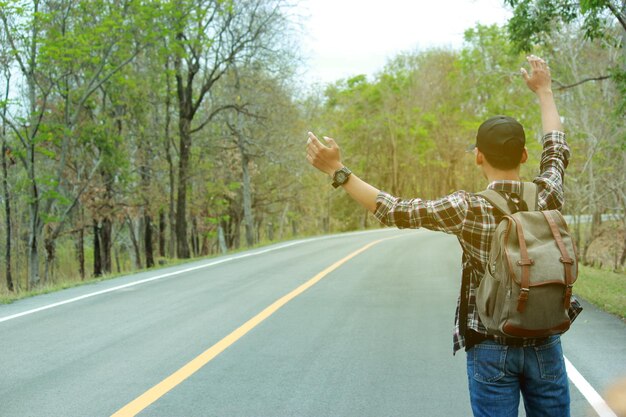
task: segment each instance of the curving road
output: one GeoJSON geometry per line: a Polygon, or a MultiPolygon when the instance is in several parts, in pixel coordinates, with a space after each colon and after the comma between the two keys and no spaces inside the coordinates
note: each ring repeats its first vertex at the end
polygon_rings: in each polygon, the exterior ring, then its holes
{"type": "MultiPolygon", "coordinates": [[[[426,231],[402,231],[389,229],[302,240],[80,287],[0,306],[0,417],[41,416],[221,416],[470,416],[463,351],[452,357],[451,332],[460,276],[460,251],[453,237],[426,231]]],[[[585,304],[586,309],[563,339],[565,354],[591,389],[601,393],[617,378],[626,375],[626,324],[585,304]]],[[[584,395],[572,384],[572,417],[598,416],[589,403],[589,392],[584,395]]]]}

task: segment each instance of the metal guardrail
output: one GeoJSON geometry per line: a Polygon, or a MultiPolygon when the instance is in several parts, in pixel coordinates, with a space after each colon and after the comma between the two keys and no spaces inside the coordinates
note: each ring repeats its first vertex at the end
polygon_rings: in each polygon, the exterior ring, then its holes
{"type": "MultiPolygon", "coordinates": [[[[592,219],[592,215],[585,214],[583,215],[564,215],[565,220],[569,223],[573,223],[576,221],[575,217],[578,217],[578,221],[581,223],[591,223],[592,219]]],[[[617,221],[621,220],[621,214],[602,214],[601,217],[602,221],[613,221],[611,220],[617,221]]]]}

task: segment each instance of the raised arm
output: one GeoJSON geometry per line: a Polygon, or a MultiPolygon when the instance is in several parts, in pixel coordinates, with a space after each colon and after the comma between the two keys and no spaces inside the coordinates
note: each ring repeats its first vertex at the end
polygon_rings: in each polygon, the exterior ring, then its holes
{"type": "Polygon", "coordinates": [[[540,104],[543,132],[545,134],[555,131],[563,131],[563,128],[553,95],[551,87],[551,81],[550,69],[544,60],[531,54],[527,59],[531,68],[530,75],[523,67],[521,70],[522,75],[529,89],[537,95],[540,104]]]}

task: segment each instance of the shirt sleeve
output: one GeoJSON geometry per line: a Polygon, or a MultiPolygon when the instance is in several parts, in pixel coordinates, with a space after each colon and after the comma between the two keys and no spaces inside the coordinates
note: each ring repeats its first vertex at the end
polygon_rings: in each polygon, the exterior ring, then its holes
{"type": "Polygon", "coordinates": [[[385,192],[380,192],[377,197],[377,208],[374,215],[380,222],[388,226],[395,226],[399,228],[423,228],[457,235],[461,233],[469,209],[468,192],[459,191],[437,200],[425,200],[417,198],[408,200],[404,200],[393,196],[385,192]]]}
{"type": "Polygon", "coordinates": [[[565,139],[564,132],[554,131],[543,136],[543,149],[540,166],[540,175],[534,179],[534,182],[540,186],[540,191],[538,196],[539,208],[543,210],[549,210],[554,209],[561,210],[564,202],[564,194],[563,185],[565,170],[568,165],[570,154],[570,149],[565,139]]]}

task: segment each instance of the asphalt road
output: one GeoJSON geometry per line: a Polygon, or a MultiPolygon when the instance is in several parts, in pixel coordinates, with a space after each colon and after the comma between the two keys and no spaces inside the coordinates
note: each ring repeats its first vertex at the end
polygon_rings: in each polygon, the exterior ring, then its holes
{"type": "MultiPolygon", "coordinates": [[[[460,251],[453,237],[425,231],[388,230],[349,234],[293,242],[201,262],[139,274],[32,298],[0,307],[0,417],[110,416],[131,404],[140,404],[139,416],[429,416],[470,416],[464,352],[452,355],[452,327],[460,277],[460,251]],[[168,386],[148,399],[141,395],[174,374],[168,386]],[[348,260],[343,258],[379,239],[384,239],[348,260]],[[191,362],[198,371],[176,373],[191,362]],[[295,294],[290,292],[304,284],[311,286],[295,294]]],[[[586,309],[563,339],[565,355],[600,394],[618,377],[626,376],[626,324],[585,304],[586,309]]],[[[572,385],[572,417],[596,415],[583,395],[572,385]]]]}

